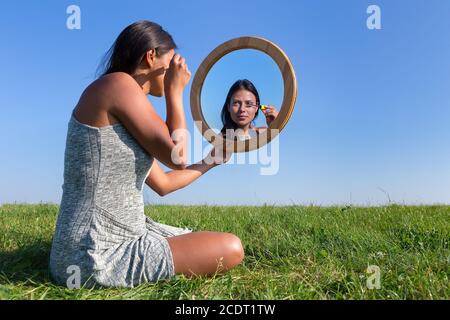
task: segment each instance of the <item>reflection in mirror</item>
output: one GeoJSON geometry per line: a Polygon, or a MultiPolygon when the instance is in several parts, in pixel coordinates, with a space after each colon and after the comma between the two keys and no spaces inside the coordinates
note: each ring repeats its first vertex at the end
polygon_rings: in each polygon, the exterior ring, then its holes
{"type": "Polygon", "coordinates": [[[229,53],[216,62],[209,72],[204,82],[201,94],[201,103],[203,115],[210,128],[219,134],[225,135],[227,139],[232,139],[244,140],[252,138],[266,129],[277,116],[283,101],[284,87],[282,75],[275,61],[268,55],[260,51],[252,49],[241,49],[229,53]]]}

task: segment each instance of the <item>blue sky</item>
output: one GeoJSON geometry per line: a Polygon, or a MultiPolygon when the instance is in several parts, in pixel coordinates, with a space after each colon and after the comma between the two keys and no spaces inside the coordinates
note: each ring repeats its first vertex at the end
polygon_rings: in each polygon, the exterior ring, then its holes
{"type": "MultiPolygon", "coordinates": [[[[198,204],[308,204],[327,205],[340,204],[371,205],[386,204],[389,196],[392,201],[413,204],[450,203],[450,36],[450,2],[441,0],[419,1],[337,0],[273,1],[76,1],[2,1],[0,13],[0,33],[4,43],[0,52],[0,108],[1,114],[0,137],[0,202],[59,202],[62,194],[65,138],[69,117],[83,90],[94,79],[96,69],[103,55],[123,28],[134,21],[145,19],[157,22],[172,34],[193,73],[211,50],[221,43],[235,37],[249,35],[264,37],[276,43],[289,55],[297,73],[299,90],[295,110],[290,121],[279,137],[280,162],[278,174],[269,176],[260,175],[260,165],[226,165],[215,168],[188,187],[162,198],[146,187],[144,198],[149,203],[198,204]],[[66,25],[66,8],[73,3],[81,8],[81,30],[67,30],[66,25]],[[382,30],[370,30],[366,27],[367,7],[371,4],[380,5],[382,30]]],[[[195,131],[189,105],[190,84],[183,95],[191,134],[195,131]]],[[[164,99],[149,97],[151,101],[164,117],[164,99]]]]}

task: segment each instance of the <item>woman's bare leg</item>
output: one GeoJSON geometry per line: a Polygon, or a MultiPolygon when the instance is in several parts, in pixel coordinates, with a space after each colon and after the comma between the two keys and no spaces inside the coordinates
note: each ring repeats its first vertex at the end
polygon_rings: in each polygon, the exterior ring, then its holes
{"type": "Polygon", "coordinates": [[[172,252],[174,263],[175,273],[183,273],[186,277],[197,276],[212,275],[216,273],[221,273],[227,271],[232,268],[241,263],[244,257],[244,251],[240,239],[231,233],[219,232],[200,231],[167,238],[172,252]]]}

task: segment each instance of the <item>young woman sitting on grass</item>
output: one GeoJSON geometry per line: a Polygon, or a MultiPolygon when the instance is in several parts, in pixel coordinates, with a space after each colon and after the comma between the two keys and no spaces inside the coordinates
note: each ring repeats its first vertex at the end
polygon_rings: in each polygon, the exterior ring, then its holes
{"type": "MultiPolygon", "coordinates": [[[[98,285],[109,287],[131,287],[147,282],[153,282],[179,274],[189,276],[207,276],[227,271],[241,263],[245,254],[240,239],[231,233],[221,232],[199,231],[171,226],[156,222],[144,214],[143,191],[144,183],[159,194],[163,196],[188,185],[212,168],[229,160],[229,153],[216,163],[206,160],[187,166],[186,120],[182,100],[183,91],[191,76],[184,58],[175,53],[176,45],[170,35],[157,24],[149,21],[139,21],[125,28],[120,34],[111,48],[105,72],[85,89],[69,120],[65,149],[63,193],[51,249],[49,268],[52,279],[59,284],[66,285],[71,275],[70,271],[79,268],[82,286],[98,285]],[[166,120],[161,119],[146,95],[159,97],[166,96],[166,120]],[[162,163],[173,170],[165,173],[157,162],[162,163]]],[[[214,156],[212,151],[208,156],[209,160],[214,156]]]]}

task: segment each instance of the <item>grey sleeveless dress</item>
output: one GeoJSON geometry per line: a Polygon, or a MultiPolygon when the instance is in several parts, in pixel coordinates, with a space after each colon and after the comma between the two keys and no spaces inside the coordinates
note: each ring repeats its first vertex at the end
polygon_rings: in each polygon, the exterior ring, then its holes
{"type": "Polygon", "coordinates": [[[157,222],[144,215],[143,187],[154,159],[138,143],[121,123],[103,127],[95,127],[79,122],[72,111],[68,126],[64,159],[64,182],[62,186],[63,192],[50,254],[49,269],[52,280],[60,285],[66,285],[74,270],[78,271],[81,285],[88,287],[100,285],[106,287],[133,287],[145,282],[153,282],[174,276],[173,256],[166,238],[191,232],[193,229],[174,227],[157,222]]]}

